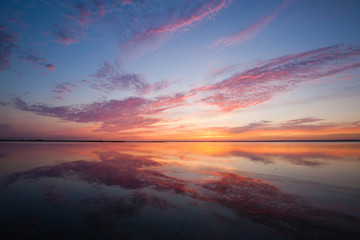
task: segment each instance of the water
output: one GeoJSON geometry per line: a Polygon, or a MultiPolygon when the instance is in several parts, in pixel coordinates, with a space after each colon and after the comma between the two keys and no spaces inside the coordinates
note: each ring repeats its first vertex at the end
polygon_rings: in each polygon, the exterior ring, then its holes
{"type": "Polygon", "coordinates": [[[0,143],[0,226],[2,239],[37,239],[41,238],[58,239],[360,239],[360,143],[15,143],[0,143]]]}

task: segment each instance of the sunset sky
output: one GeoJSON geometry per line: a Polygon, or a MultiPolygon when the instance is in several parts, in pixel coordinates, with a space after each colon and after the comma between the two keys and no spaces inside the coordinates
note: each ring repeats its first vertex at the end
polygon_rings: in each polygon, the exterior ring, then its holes
{"type": "Polygon", "coordinates": [[[9,0],[0,2],[0,139],[60,139],[137,140],[287,140],[360,139],[360,0],[209,0],[205,1],[185,0],[180,1],[112,0],[65,1],[55,0],[9,0]]]}

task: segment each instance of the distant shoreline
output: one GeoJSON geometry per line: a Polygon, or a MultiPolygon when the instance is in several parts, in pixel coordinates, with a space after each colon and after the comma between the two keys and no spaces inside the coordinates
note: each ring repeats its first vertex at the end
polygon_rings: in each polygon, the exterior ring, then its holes
{"type": "Polygon", "coordinates": [[[360,140],[228,140],[230,141],[222,140],[213,141],[199,140],[188,140],[184,141],[180,140],[172,140],[166,141],[168,140],[160,141],[134,141],[112,140],[44,140],[40,139],[28,140],[15,140],[3,139],[5,140],[0,140],[0,142],[94,142],[98,143],[105,142],[113,142],[124,143],[128,142],[133,143],[155,143],[176,142],[255,142],[253,143],[260,142],[312,142],[360,142],[360,140]]]}

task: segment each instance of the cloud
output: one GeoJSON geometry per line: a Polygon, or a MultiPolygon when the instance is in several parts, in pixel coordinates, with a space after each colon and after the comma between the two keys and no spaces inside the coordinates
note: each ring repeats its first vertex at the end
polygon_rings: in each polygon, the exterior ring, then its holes
{"type": "Polygon", "coordinates": [[[248,124],[248,125],[240,127],[237,127],[227,128],[229,132],[233,133],[234,134],[247,132],[256,130],[263,129],[267,128],[271,122],[272,121],[267,121],[263,120],[258,122],[248,124]]]}
{"type": "Polygon", "coordinates": [[[163,80],[152,83],[147,82],[145,78],[142,74],[131,73],[127,73],[120,70],[115,64],[113,65],[106,61],[104,61],[94,73],[90,75],[87,79],[80,81],[66,82],[61,84],[57,84],[53,91],[55,100],[56,99],[64,100],[65,95],[72,92],[73,87],[85,86],[90,87],[93,89],[107,92],[118,91],[133,91],[137,94],[141,95],[148,94],[151,92],[156,92],[166,88],[172,84],[174,84],[176,81],[163,80]]]}
{"type": "Polygon", "coordinates": [[[57,84],[54,90],[52,91],[54,95],[53,98],[56,99],[60,100],[64,100],[65,95],[66,95],[72,92],[74,88],[78,87],[78,85],[72,82],[64,82],[66,83],[57,84]]]}
{"type": "Polygon", "coordinates": [[[55,68],[56,67],[52,64],[48,63],[49,64],[45,64],[45,67],[49,70],[54,70],[55,68]]]}
{"type": "Polygon", "coordinates": [[[244,43],[254,38],[259,35],[260,31],[267,26],[270,22],[274,20],[282,9],[294,2],[295,1],[284,1],[284,3],[278,7],[269,15],[259,20],[248,27],[240,31],[235,33],[230,36],[224,37],[217,40],[213,43],[211,47],[214,48],[223,48],[230,47],[244,43]]]}
{"type": "Polygon", "coordinates": [[[319,133],[354,132],[360,132],[360,126],[357,122],[351,123],[335,123],[323,122],[322,123],[323,119],[308,117],[309,118],[304,118],[289,120],[284,122],[276,123],[269,121],[262,120],[262,121],[251,123],[247,125],[238,127],[217,127],[211,128],[211,130],[229,134],[233,135],[245,133],[251,134],[262,133],[279,133],[284,134],[284,132],[295,133],[308,133],[315,134],[319,133]]]}
{"type": "Polygon", "coordinates": [[[86,5],[83,3],[77,3],[79,4],[75,4],[74,6],[78,12],[78,15],[80,23],[83,26],[87,26],[89,22],[92,22],[88,19],[90,14],[88,9],[86,5]]]}
{"type": "Polygon", "coordinates": [[[49,70],[54,70],[55,68],[55,66],[51,63],[46,63],[47,60],[39,54],[37,53],[32,49],[27,49],[25,50],[24,50],[22,55],[18,56],[18,59],[31,63],[36,64],[34,67],[37,68],[40,66],[47,68],[49,70]]]}
{"type": "Polygon", "coordinates": [[[219,11],[223,8],[227,6],[229,2],[225,0],[219,1],[211,1],[201,4],[199,4],[192,10],[186,15],[183,15],[173,21],[156,27],[148,30],[142,35],[146,36],[154,34],[159,34],[176,31],[182,28],[189,26],[193,26],[197,24],[201,21],[215,13],[219,11]]]}
{"type": "Polygon", "coordinates": [[[90,23],[94,23],[99,21],[99,19],[103,18],[107,11],[106,9],[107,5],[111,5],[112,1],[93,0],[93,1],[82,2],[74,4],[70,2],[62,5],[66,7],[65,12],[68,12],[62,16],[64,17],[61,22],[52,23],[53,29],[52,31],[56,38],[56,41],[65,45],[66,46],[79,42],[80,35],[85,34],[84,29],[88,28],[90,23]]]}
{"type": "Polygon", "coordinates": [[[232,1],[230,0],[213,0],[209,1],[199,1],[195,2],[189,1],[167,1],[160,5],[152,2],[146,2],[146,4],[135,4],[128,7],[127,10],[126,16],[114,16],[115,21],[110,23],[119,40],[122,51],[136,50],[144,52],[150,49],[157,49],[172,38],[177,35],[187,31],[192,28],[212,18],[221,10],[227,7],[232,1]],[[126,22],[130,22],[130,24],[123,24],[126,22]]]}
{"type": "MultiPolygon", "coordinates": [[[[37,104],[29,105],[19,98],[15,98],[13,103],[14,107],[18,109],[35,113],[39,115],[48,116],[75,122],[89,123],[90,122],[101,123],[102,125],[97,131],[117,132],[117,131],[142,128],[151,128],[156,123],[160,123],[165,121],[164,119],[156,117],[159,114],[167,110],[185,104],[185,99],[190,96],[180,93],[179,93],[173,96],[163,96],[152,99],[148,99],[137,97],[131,97],[121,100],[116,100],[100,101],[87,104],[53,107],[46,104],[37,104]]],[[[60,86],[58,91],[69,91],[66,85],[62,90],[60,86]]]]}
{"type": "Polygon", "coordinates": [[[310,117],[305,118],[295,119],[287,121],[287,124],[296,124],[311,123],[316,122],[324,120],[322,119],[310,117]]]}
{"type": "Polygon", "coordinates": [[[240,108],[244,108],[265,102],[271,99],[280,93],[291,91],[304,82],[356,70],[360,67],[360,61],[358,61],[360,54],[360,48],[356,46],[336,45],[331,46],[297,54],[288,55],[263,62],[252,68],[235,74],[228,78],[209,86],[200,87],[192,90],[192,92],[208,95],[200,101],[212,105],[216,105],[224,111],[231,111],[240,108]]]}
{"type": "Polygon", "coordinates": [[[40,56],[36,54],[29,52],[31,53],[29,53],[25,56],[20,56],[17,58],[28,62],[34,63],[37,63],[42,60],[40,56]]]}
{"type": "Polygon", "coordinates": [[[16,43],[18,42],[18,37],[7,25],[1,24],[0,25],[0,71],[3,71],[9,69],[11,65],[11,63],[9,59],[11,55],[12,50],[17,47],[16,43]]]}
{"type": "Polygon", "coordinates": [[[77,43],[78,41],[78,37],[75,30],[73,29],[71,30],[67,27],[63,25],[53,24],[54,31],[53,32],[56,38],[56,41],[65,45],[66,46],[70,45],[68,44],[77,43]]]}
{"type": "Polygon", "coordinates": [[[215,77],[218,76],[231,72],[235,70],[236,66],[232,65],[228,65],[230,66],[225,66],[218,68],[214,69],[211,71],[211,75],[215,77]]]}
{"type": "Polygon", "coordinates": [[[111,91],[118,90],[133,90],[140,94],[145,93],[151,88],[150,84],[148,84],[143,76],[139,74],[129,73],[122,73],[117,71],[116,67],[105,61],[93,75],[90,75],[89,79],[83,81],[87,83],[94,89],[105,90],[111,91]]]}

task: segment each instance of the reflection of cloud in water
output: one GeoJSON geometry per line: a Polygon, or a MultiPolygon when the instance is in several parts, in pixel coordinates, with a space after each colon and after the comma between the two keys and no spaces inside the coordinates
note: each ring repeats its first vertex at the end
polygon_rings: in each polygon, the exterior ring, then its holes
{"type": "MultiPolygon", "coordinates": [[[[228,222],[236,222],[244,220],[267,227],[271,231],[286,237],[297,239],[338,239],[342,238],[351,239],[357,239],[360,235],[358,227],[360,223],[359,218],[328,209],[324,209],[312,206],[301,197],[293,194],[287,193],[274,186],[259,180],[229,173],[213,173],[214,177],[219,175],[221,179],[208,181],[202,184],[194,183],[166,175],[161,169],[162,165],[150,156],[138,156],[110,151],[105,152],[96,152],[100,161],[88,161],[82,160],[58,164],[54,166],[47,166],[13,174],[3,179],[2,183],[8,186],[22,178],[31,180],[46,177],[67,179],[73,181],[82,181],[90,184],[94,183],[109,186],[118,186],[131,191],[125,197],[105,196],[94,195],[83,200],[81,208],[85,210],[85,215],[93,227],[100,229],[117,228],[111,224],[116,219],[137,216],[142,212],[145,206],[150,206],[162,212],[170,207],[176,208],[176,203],[170,204],[167,197],[160,197],[158,190],[165,196],[180,194],[190,200],[202,202],[202,207],[208,208],[207,211],[216,214],[216,207],[224,207],[234,212],[238,218],[232,219],[222,216],[228,222]],[[145,194],[143,188],[152,188],[152,195],[145,194]]],[[[56,187],[48,187],[48,192],[44,196],[55,205],[68,198],[55,192],[56,187]]],[[[296,163],[301,163],[304,158],[300,158],[296,163]]],[[[259,159],[256,154],[252,159],[259,159]]],[[[235,153],[245,156],[243,152],[235,153]]]]}
{"type": "Polygon", "coordinates": [[[101,161],[88,161],[82,160],[58,164],[54,166],[46,166],[37,168],[27,171],[10,175],[3,180],[3,184],[7,185],[16,181],[20,178],[33,179],[44,177],[65,178],[63,179],[81,180],[90,183],[96,183],[108,186],[120,186],[127,189],[140,189],[146,187],[153,187],[159,190],[173,190],[178,193],[186,192],[191,190],[185,188],[185,182],[181,180],[163,174],[157,171],[144,169],[145,167],[158,166],[161,164],[148,157],[131,155],[114,152],[97,152],[98,155],[101,161]]]}
{"type": "Polygon", "coordinates": [[[285,235],[287,237],[298,239],[333,239],[358,239],[360,232],[358,228],[360,225],[360,219],[356,217],[330,210],[314,207],[309,204],[299,196],[284,192],[278,188],[263,182],[259,180],[229,173],[224,173],[220,180],[209,181],[202,186],[216,194],[209,199],[234,210],[239,217],[247,217],[256,222],[269,226],[285,235]]]}
{"type": "Polygon", "coordinates": [[[282,153],[256,153],[237,150],[233,150],[235,151],[230,151],[224,154],[226,156],[231,156],[244,157],[251,160],[251,161],[260,162],[267,164],[273,163],[281,159],[292,164],[297,165],[301,165],[313,167],[328,164],[324,162],[313,159],[327,159],[333,157],[324,153],[298,153],[294,154],[282,153]]]}

